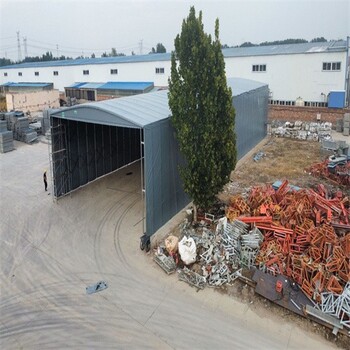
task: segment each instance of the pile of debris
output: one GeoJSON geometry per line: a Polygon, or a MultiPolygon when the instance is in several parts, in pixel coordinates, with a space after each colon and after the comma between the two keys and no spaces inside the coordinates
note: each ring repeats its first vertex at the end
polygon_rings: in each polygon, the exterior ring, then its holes
{"type": "Polygon", "coordinates": [[[311,123],[301,121],[289,122],[273,121],[269,126],[268,130],[268,134],[274,136],[281,137],[285,137],[303,140],[319,141],[323,139],[331,139],[332,123],[328,122],[319,123],[313,122],[309,122],[311,123]]]}
{"type": "Polygon", "coordinates": [[[232,196],[226,210],[226,216],[216,220],[208,216],[195,228],[186,221],[181,227],[181,240],[174,236],[167,237],[164,247],[159,247],[154,259],[169,273],[178,270],[179,278],[200,290],[206,286],[217,287],[231,283],[238,278],[246,280],[247,271],[251,272],[250,276],[254,275],[254,271],[265,276],[282,276],[293,284],[297,285],[303,297],[299,298],[299,305],[293,300],[289,301],[292,311],[301,312],[301,304],[305,307],[309,303],[338,318],[341,326],[350,327],[349,293],[350,279],[350,200],[339,191],[332,197],[323,185],[319,185],[318,190],[304,189],[289,185],[287,180],[270,185],[253,187],[247,197],[240,194],[232,196]]]}
{"type": "Polygon", "coordinates": [[[344,141],[338,141],[322,140],[322,148],[329,151],[334,153],[322,162],[317,163],[313,164],[310,168],[306,169],[310,174],[316,177],[323,178],[327,179],[338,185],[350,186],[350,148],[348,144],[344,141]]]}

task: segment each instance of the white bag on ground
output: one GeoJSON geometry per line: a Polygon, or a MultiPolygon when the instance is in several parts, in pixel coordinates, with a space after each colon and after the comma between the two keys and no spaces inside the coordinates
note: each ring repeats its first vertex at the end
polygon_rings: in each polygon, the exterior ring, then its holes
{"type": "Polygon", "coordinates": [[[187,265],[194,263],[196,260],[196,245],[192,237],[187,238],[187,236],[184,236],[180,242],[178,243],[178,247],[180,255],[182,261],[187,265]]]}

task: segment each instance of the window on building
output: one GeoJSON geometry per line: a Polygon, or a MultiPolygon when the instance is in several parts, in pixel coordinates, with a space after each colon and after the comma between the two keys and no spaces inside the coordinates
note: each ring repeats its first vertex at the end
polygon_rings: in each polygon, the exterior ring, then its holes
{"type": "Polygon", "coordinates": [[[322,66],[322,70],[325,71],[340,71],[341,69],[341,62],[323,62],[322,66]]]}
{"type": "Polygon", "coordinates": [[[333,62],[332,65],[332,70],[335,70],[340,71],[341,63],[342,62],[333,62]]]}
{"type": "Polygon", "coordinates": [[[18,76],[22,76],[22,72],[18,72],[18,76]]]}
{"type": "Polygon", "coordinates": [[[89,70],[83,70],[83,75],[89,75],[89,70]]]}
{"type": "Polygon", "coordinates": [[[155,68],[156,75],[157,74],[164,74],[165,71],[164,68],[155,68]]]}
{"type": "Polygon", "coordinates": [[[8,73],[6,72],[4,72],[4,76],[7,77],[8,75],[8,73]]]}
{"type": "Polygon", "coordinates": [[[118,74],[118,69],[111,69],[110,72],[110,74],[118,74]]]}
{"type": "Polygon", "coordinates": [[[266,72],[266,64],[258,64],[260,65],[256,64],[258,65],[252,65],[252,71],[255,72],[266,72]]]}
{"type": "Polygon", "coordinates": [[[35,72],[35,76],[39,76],[39,72],[35,72]]]}
{"type": "Polygon", "coordinates": [[[58,71],[53,71],[53,75],[56,76],[58,76],[58,74],[59,76],[58,71]]]}

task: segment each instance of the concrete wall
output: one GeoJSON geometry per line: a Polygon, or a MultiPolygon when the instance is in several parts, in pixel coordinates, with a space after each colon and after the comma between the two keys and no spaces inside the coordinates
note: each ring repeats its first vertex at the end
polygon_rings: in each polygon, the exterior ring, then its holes
{"type": "Polygon", "coordinates": [[[21,110],[24,112],[35,112],[50,108],[59,108],[60,105],[59,100],[59,90],[51,90],[49,91],[44,91],[21,93],[10,93],[6,94],[6,99],[7,111],[16,110],[21,110]]]}
{"type": "Polygon", "coordinates": [[[336,120],[343,117],[345,113],[350,113],[350,109],[321,108],[307,107],[285,106],[273,106],[269,105],[268,119],[270,123],[273,120],[277,120],[288,121],[293,122],[298,120],[301,121],[314,122],[318,121],[317,118],[317,114],[320,114],[320,122],[330,122],[334,124],[336,123],[336,120]]]}

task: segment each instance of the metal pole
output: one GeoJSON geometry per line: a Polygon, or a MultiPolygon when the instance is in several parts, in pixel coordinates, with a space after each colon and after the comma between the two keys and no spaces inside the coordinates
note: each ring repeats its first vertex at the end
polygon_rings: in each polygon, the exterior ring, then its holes
{"type": "Polygon", "coordinates": [[[145,225],[146,218],[145,217],[145,197],[144,192],[145,194],[144,183],[144,175],[143,166],[144,154],[143,150],[144,146],[143,134],[143,130],[144,129],[140,128],[140,155],[141,183],[141,189],[142,209],[142,222],[143,222],[142,226],[143,230],[142,234],[144,234],[146,230],[145,225]]]}

